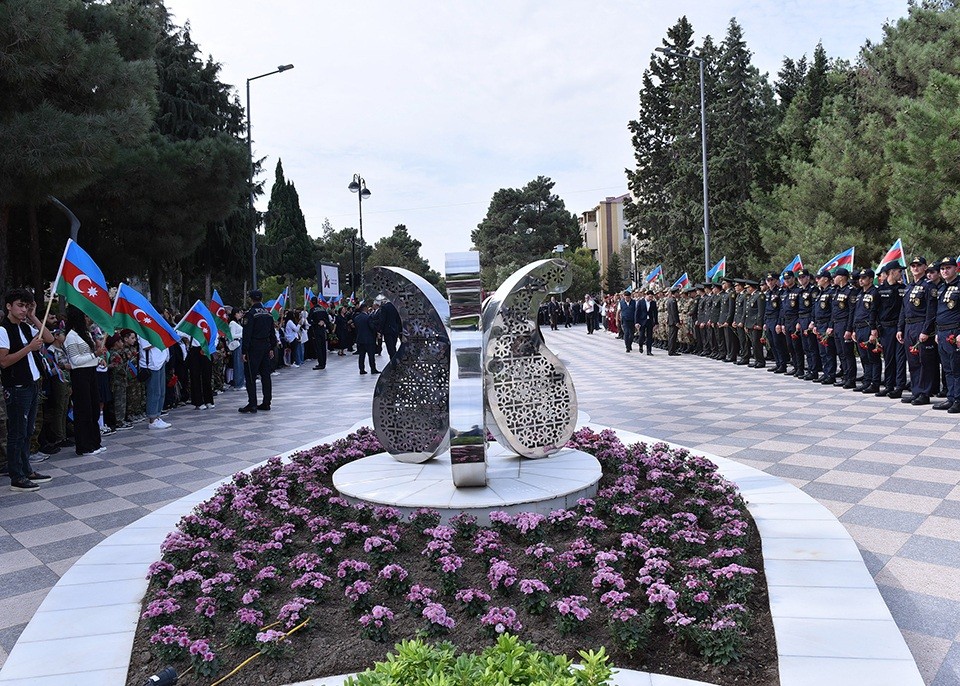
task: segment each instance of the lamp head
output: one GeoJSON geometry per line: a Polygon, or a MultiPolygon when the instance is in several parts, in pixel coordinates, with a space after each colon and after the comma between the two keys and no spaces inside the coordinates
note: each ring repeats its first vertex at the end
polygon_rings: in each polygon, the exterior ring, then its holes
{"type": "Polygon", "coordinates": [[[278,72],[282,72],[288,70],[290,70],[294,68],[294,64],[289,64],[287,65],[282,65],[278,66],[278,72]]]}
{"type": "Polygon", "coordinates": [[[371,195],[371,191],[366,188],[365,184],[364,184],[362,189],[360,192],[360,196],[361,200],[363,200],[367,199],[371,195]]]}

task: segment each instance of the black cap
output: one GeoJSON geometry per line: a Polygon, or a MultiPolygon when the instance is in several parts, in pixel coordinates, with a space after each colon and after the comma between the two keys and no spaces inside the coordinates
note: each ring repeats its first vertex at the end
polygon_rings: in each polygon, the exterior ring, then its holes
{"type": "Polygon", "coordinates": [[[738,281],[738,279],[736,279],[731,276],[724,276],[721,281],[732,283],[734,283],[738,281]]]}
{"type": "Polygon", "coordinates": [[[879,271],[879,274],[886,274],[892,270],[897,269],[901,270],[904,268],[899,263],[894,261],[895,262],[890,262],[882,266],[879,271]]]}
{"type": "Polygon", "coordinates": [[[875,272],[871,269],[865,268],[860,270],[857,274],[857,278],[875,278],[875,272]]]}
{"type": "Polygon", "coordinates": [[[850,271],[844,267],[840,267],[835,270],[834,276],[839,276],[850,277],[850,271]]]}
{"type": "Polygon", "coordinates": [[[722,288],[722,286],[720,282],[715,282],[709,285],[712,288],[722,288]]]}
{"type": "Polygon", "coordinates": [[[262,300],[263,294],[259,289],[252,289],[248,292],[248,296],[252,300],[257,301],[262,300]]]}
{"type": "Polygon", "coordinates": [[[927,261],[925,257],[919,255],[914,257],[909,263],[911,266],[917,264],[923,265],[927,265],[927,261]]]}
{"type": "Polygon", "coordinates": [[[798,273],[798,276],[804,276],[809,277],[813,276],[813,274],[809,269],[803,268],[805,269],[801,269],[798,273]]]}
{"type": "Polygon", "coordinates": [[[928,273],[934,273],[938,272],[938,265],[936,264],[931,264],[926,267],[925,272],[928,273]]]}
{"type": "Polygon", "coordinates": [[[832,278],[832,273],[828,270],[824,269],[820,271],[819,271],[816,276],[818,279],[821,278],[832,278]]]}
{"type": "Polygon", "coordinates": [[[941,268],[945,266],[952,266],[956,267],[958,264],[956,258],[947,256],[941,259],[938,265],[941,268]]]}
{"type": "Polygon", "coordinates": [[[786,279],[787,278],[794,278],[795,276],[794,272],[791,270],[785,270],[782,274],[782,278],[786,279]]]}
{"type": "Polygon", "coordinates": [[[765,280],[778,280],[779,276],[774,272],[767,272],[765,276],[765,280]]]}
{"type": "Polygon", "coordinates": [[[759,282],[754,280],[744,279],[744,284],[745,286],[749,286],[755,288],[759,288],[759,282]]]}

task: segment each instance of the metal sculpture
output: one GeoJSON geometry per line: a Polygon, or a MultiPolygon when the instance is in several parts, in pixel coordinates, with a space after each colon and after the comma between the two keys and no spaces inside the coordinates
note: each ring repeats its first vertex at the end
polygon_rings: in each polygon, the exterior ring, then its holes
{"type": "Polygon", "coordinates": [[[443,451],[446,444],[449,425],[448,399],[450,354],[450,340],[445,326],[450,313],[446,300],[430,283],[415,273],[397,267],[377,267],[372,271],[368,282],[375,292],[383,293],[397,308],[402,321],[402,341],[395,357],[383,370],[377,382],[373,402],[373,418],[375,433],[385,449],[399,461],[410,463],[425,462],[443,451]]]}
{"type": "Polygon", "coordinates": [[[450,453],[454,485],[458,487],[486,486],[486,436],[484,421],[482,350],[483,336],[480,329],[481,313],[481,289],[479,252],[447,253],[445,268],[446,283],[449,302],[450,358],[449,421],[450,453]]]}
{"type": "Polygon", "coordinates": [[[563,293],[570,285],[572,276],[565,261],[558,259],[546,259],[527,265],[510,276],[485,304],[483,311],[484,347],[484,384],[488,427],[498,441],[520,455],[529,458],[543,458],[562,448],[575,431],[577,415],[576,395],[572,379],[561,361],[546,347],[536,322],[539,305],[547,294],[563,293]]]}
{"type": "Polygon", "coordinates": [[[535,320],[544,296],[565,291],[572,281],[567,263],[559,259],[540,260],[517,271],[482,306],[479,252],[447,253],[445,272],[449,304],[430,283],[408,270],[391,267],[376,267],[368,280],[374,291],[383,293],[396,304],[403,323],[403,339],[396,357],[386,366],[376,386],[373,407],[375,433],[387,451],[401,462],[423,463],[449,448],[455,486],[486,486],[486,432],[489,428],[499,443],[525,458],[543,458],[561,449],[574,432],[578,407],[572,379],[562,363],[545,345],[535,320]]]}

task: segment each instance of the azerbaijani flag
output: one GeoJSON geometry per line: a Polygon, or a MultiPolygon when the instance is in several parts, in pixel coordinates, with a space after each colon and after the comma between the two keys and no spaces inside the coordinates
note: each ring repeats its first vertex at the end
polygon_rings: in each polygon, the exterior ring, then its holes
{"type": "Polygon", "coordinates": [[[706,277],[708,282],[715,283],[719,283],[725,277],[726,271],[726,265],[725,256],[708,271],[706,277]]]}
{"type": "Polygon", "coordinates": [[[72,239],[68,239],[58,272],[53,291],[63,296],[68,304],[76,306],[95,322],[105,333],[112,334],[115,330],[112,308],[105,278],[101,270],[87,253],[76,244],[72,239]]]}
{"type": "Polygon", "coordinates": [[[279,294],[278,298],[265,304],[265,305],[270,312],[275,321],[279,321],[286,303],[287,295],[286,288],[284,291],[279,294]]]}
{"type": "Polygon", "coordinates": [[[689,285],[689,278],[687,272],[684,272],[671,287],[671,289],[676,288],[683,288],[689,285]]]}
{"type": "Polygon", "coordinates": [[[898,238],[880,261],[876,270],[875,270],[878,275],[880,271],[886,265],[894,262],[905,268],[906,266],[902,245],[902,240],[898,238]]]}
{"type": "Polygon", "coordinates": [[[136,290],[125,283],[120,283],[113,305],[113,320],[117,329],[126,328],[133,330],[139,336],[158,349],[166,349],[179,341],[179,337],[173,327],[160,315],[149,301],[136,290]]]}
{"type": "Polygon", "coordinates": [[[650,284],[656,279],[662,279],[663,275],[662,264],[659,264],[645,277],[644,282],[646,284],[650,284]]]}
{"type": "Polygon", "coordinates": [[[795,274],[804,268],[801,258],[799,254],[797,254],[790,263],[788,263],[782,271],[782,273],[787,271],[791,271],[795,274]]]}
{"type": "Polygon", "coordinates": [[[851,248],[838,254],[824,264],[818,271],[828,270],[833,275],[840,268],[845,268],[852,272],[853,270],[855,247],[851,248]]]}
{"type": "Polygon", "coordinates": [[[175,329],[188,335],[196,341],[205,355],[209,356],[216,351],[217,337],[215,333],[217,329],[216,318],[201,300],[197,300],[177,325],[175,329]]]}
{"type": "Polygon", "coordinates": [[[307,308],[312,305],[312,300],[316,297],[310,287],[304,287],[304,307],[307,308]]]}
{"type": "Polygon", "coordinates": [[[222,299],[217,290],[214,289],[211,300],[208,307],[214,317],[217,328],[228,340],[234,340],[229,325],[229,317],[227,313],[222,299]]]}

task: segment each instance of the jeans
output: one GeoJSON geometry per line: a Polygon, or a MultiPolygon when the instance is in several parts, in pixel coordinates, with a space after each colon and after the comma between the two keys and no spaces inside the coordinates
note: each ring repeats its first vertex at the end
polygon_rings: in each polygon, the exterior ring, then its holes
{"type": "Polygon", "coordinates": [[[159,417],[165,398],[165,372],[163,367],[159,370],[150,370],[150,376],[147,381],[146,386],[146,414],[150,421],[159,417]]]}
{"type": "Polygon", "coordinates": [[[238,345],[236,349],[232,351],[233,385],[234,389],[243,389],[245,386],[245,374],[243,364],[241,346],[238,345]]]}
{"type": "Polygon", "coordinates": [[[304,365],[304,349],[303,342],[298,339],[291,343],[292,355],[292,360],[294,364],[300,365],[304,365]]]}
{"type": "Polygon", "coordinates": [[[34,432],[38,403],[38,384],[34,382],[17,387],[4,388],[6,407],[8,417],[7,434],[7,451],[8,471],[12,482],[25,481],[33,471],[29,461],[30,439],[34,432]]]}

